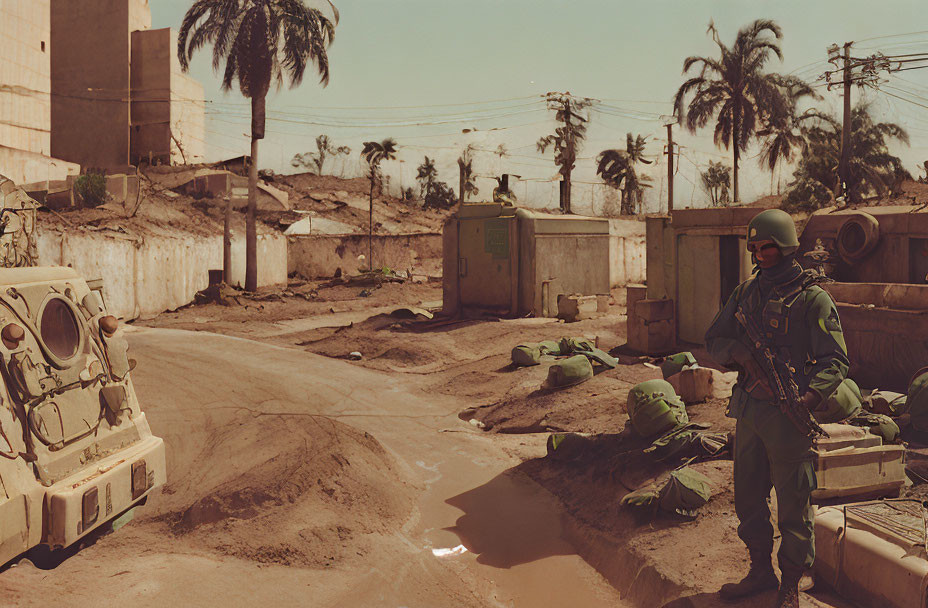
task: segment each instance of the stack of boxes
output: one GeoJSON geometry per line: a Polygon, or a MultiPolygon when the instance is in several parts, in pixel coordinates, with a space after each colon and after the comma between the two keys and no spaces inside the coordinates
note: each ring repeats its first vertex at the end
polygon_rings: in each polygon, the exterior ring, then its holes
{"type": "Polygon", "coordinates": [[[669,299],[647,299],[647,287],[643,285],[628,285],[627,290],[627,343],[630,348],[639,352],[650,354],[663,354],[671,351],[675,346],[675,330],[674,301],[669,299]]]}

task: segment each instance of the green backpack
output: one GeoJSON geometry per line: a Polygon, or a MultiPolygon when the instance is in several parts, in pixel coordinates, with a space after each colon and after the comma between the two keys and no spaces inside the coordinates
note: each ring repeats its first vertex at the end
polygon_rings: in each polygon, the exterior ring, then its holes
{"type": "Polygon", "coordinates": [[[900,429],[896,422],[889,416],[864,412],[857,415],[848,420],[847,423],[856,426],[869,428],[870,433],[882,437],[884,444],[894,443],[900,435],[900,429]]]}
{"type": "Polygon", "coordinates": [[[709,432],[710,425],[702,423],[689,423],[680,426],[666,433],[655,440],[643,452],[658,461],[692,457],[710,458],[719,456],[728,446],[728,437],[726,433],[714,432],[709,432]]]}
{"type": "Polygon", "coordinates": [[[511,356],[512,362],[515,366],[520,367],[539,365],[542,356],[547,355],[554,355],[556,356],[561,354],[559,343],[555,341],[545,341],[538,343],[529,343],[516,346],[512,351],[511,356]]]}
{"type": "Polygon", "coordinates": [[[696,511],[707,503],[712,495],[711,485],[708,478],[693,469],[683,467],[672,472],[668,483],[662,488],[658,500],[659,508],[668,513],[691,519],[696,518],[696,511]]]}
{"type": "Polygon", "coordinates": [[[632,388],[629,392],[627,402],[627,411],[633,427],[638,434],[646,438],[656,436],[689,422],[684,403],[676,394],[672,386],[665,380],[656,379],[643,382],[632,388]]]}
{"type": "Polygon", "coordinates": [[[857,384],[847,377],[838,387],[813,413],[816,420],[821,424],[841,422],[858,414],[862,411],[863,398],[857,384]]]}
{"type": "Polygon", "coordinates": [[[922,432],[928,431],[928,368],[921,368],[913,377],[908,388],[906,402],[910,417],[912,427],[917,431],[922,432]]]}

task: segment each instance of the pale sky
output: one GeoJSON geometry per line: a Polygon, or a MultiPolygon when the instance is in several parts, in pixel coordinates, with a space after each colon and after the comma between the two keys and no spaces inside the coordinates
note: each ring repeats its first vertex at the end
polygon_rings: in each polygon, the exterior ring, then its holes
{"type": "MultiPolygon", "coordinates": [[[[300,88],[273,93],[268,102],[268,133],[259,153],[260,166],[290,173],[293,154],[315,149],[314,138],[321,133],[353,149],[350,158],[327,162],[326,172],[353,176],[364,170],[357,157],[363,140],[397,139],[401,161],[384,166],[393,186],[414,186],[415,168],[425,154],[438,158],[442,178],[457,188],[456,158],[467,143],[477,144],[476,172],[483,177],[509,171],[529,179],[515,190],[531,206],[557,206],[552,154],[538,155],[533,142],[553,129],[554,122],[541,97],[546,91],[564,91],[601,100],[600,111],[592,113],[588,137],[577,164],[573,196],[582,214],[605,190],[595,175],[595,156],[604,148],[623,147],[626,131],[649,136],[648,157],[659,161],[647,169],[655,183],[645,196],[650,211],[666,206],[666,156],[660,157],[666,134],[661,115],[671,114],[670,99],[683,81],[682,62],[689,55],[717,55],[718,50],[705,31],[713,19],[724,42],[731,45],[739,28],[758,18],[774,19],[782,28],[783,63],[774,59],[767,68],[813,81],[828,69],[826,46],[853,40],[852,55],[928,52],[928,21],[923,0],[802,0],[755,1],[659,0],[632,2],[621,0],[391,0],[335,0],[342,17],[330,52],[331,82],[325,89],[309,71],[300,88]],[[511,155],[501,159],[490,151],[504,142],[511,155]]],[[[912,146],[893,148],[915,176],[928,155],[928,68],[887,75],[880,91],[853,89],[853,99],[871,99],[878,118],[897,122],[909,130],[912,146]]],[[[248,104],[237,90],[223,93],[210,64],[211,48],[194,57],[191,73],[206,87],[208,160],[248,153],[248,104]]],[[[731,164],[731,152],[713,146],[711,126],[693,136],[676,127],[674,138],[683,145],[675,186],[676,206],[704,206],[706,197],[695,184],[710,159],[731,164]]],[[[769,173],[758,168],[756,145],[742,157],[742,199],[747,202],[777,189],[769,173]]],[[[152,27],[178,27],[192,0],[151,0],[152,27]]],[[[840,95],[818,88],[824,99],[817,104],[836,113],[842,108],[840,95]]],[[[481,177],[481,194],[489,195],[495,182],[481,177]]],[[[779,178],[783,188],[791,176],[787,167],[779,178]]]]}

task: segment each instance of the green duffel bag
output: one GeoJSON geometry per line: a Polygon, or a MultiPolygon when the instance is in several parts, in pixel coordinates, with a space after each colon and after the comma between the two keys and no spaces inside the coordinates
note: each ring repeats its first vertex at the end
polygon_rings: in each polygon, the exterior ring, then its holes
{"type": "Polygon", "coordinates": [[[666,379],[678,373],[686,367],[697,365],[697,361],[691,352],[684,352],[668,356],[664,359],[660,366],[664,379],[666,379]]]}
{"type": "Polygon", "coordinates": [[[643,453],[648,454],[658,461],[693,457],[708,458],[719,456],[728,445],[727,433],[709,432],[710,425],[702,423],[689,423],[680,426],[666,433],[654,441],[643,453]]]}
{"type": "Polygon", "coordinates": [[[917,431],[922,432],[928,431],[928,368],[922,368],[913,376],[908,388],[906,401],[912,427],[917,431]]]}
{"type": "Polygon", "coordinates": [[[862,409],[863,399],[859,387],[853,380],[846,378],[831,395],[818,406],[812,414],[819,423],[837,423],[848,419],[860,413],[862,409]]]}
{"type": "Polygon", "coordinates": [[[657,436],[689,422],[684,403],[676,394],[672,386],[665,380],[656,379],[643,382],[633,387],[629,392],[627,402],[627,411],[633,427],[638,434],[645,438],[657,436]]]}
{"type": "Polygon", "coordinates": [[[515,366],[520,367],[532,366],[540,364],[541,357],[545,355],[561,355],[559,342],[550,340],[537,343],[529,343],[516,346],[512,351],[511,356],[512,362],[515,366]]]}
{"type": "Polygon", "coordinates": [[[691,519],[696,518],[696,511],[707,503],[712,495],[711,485],[708,479],[700,473],[688,467],[684,467],[672,472],[666,485],[662,488],[658,501],[659,508],[668,513],[691,519]]]}
{"type": "Polygon", "coordinates": [[[646,509],[655,506],[660,496],[660,490],[652,486],[648,486],[628,493],[619,501],[622,506],[641,509],[646,509]]]}
{"type": "Polygon", "coordinates": [[[875,390],[870,393],[864,403],[864,407],[867,411],[878,414],[883,414],[892,417],[897,417],[907,412],[907,395],[889,391],[875,390]]]}
{"type": "Polygon", "coordinates": [[[847,423],[856,426],[868,428],[871,433],[882,438],[884,444],[894,443],[898,438],[900,434],[900,429],[896,422],[889,416],[864,412],[857,415],[847,421],[847,423]]]}
{"type": "Polygon", "coordinates": [[[582,337],[565,337],[560,339],[559,344],[560,354],[565,355],[573,353],[577,351],[592,351],[596,348],[595,341],[591,339],[582,337]]]}
{"type": "Polygon", "coordinates": [[[576,355],[552,364],[548,371],[548,376],[545,385],[548,388],[560,388],[574,385],[588,380],[593,377],[593,369],[589,359],[583,355],[576,355]]]}

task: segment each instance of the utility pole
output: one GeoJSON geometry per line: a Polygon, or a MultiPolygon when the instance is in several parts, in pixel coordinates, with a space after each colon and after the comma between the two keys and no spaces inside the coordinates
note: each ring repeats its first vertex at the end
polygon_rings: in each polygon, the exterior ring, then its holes
{"type": "Polygon", "coordinates": [[[674,183],[673,165],[674,167],[673,147],[674,145],[672,133],[672,123],[666,124],[668,141],[667,149],[668,161],[668,215],[672,214],[674,203],[673,187],[674,183]]]}
{"type": "Polygon", "coordinates": [[[838,195],[841,196],[844,192],[845,184],[847,176],[847,166],[850,147],[851,115],[851,83],[852,85],[851,73],[850,52],[851,42],[844,43],[844,56],[843,54],[844,66],[843,76],[844,84],[844,100],[841,148],[841,154],[839,164],[839,178],[838,195]]]}
{"type": "Polygon", "coordinates": [[[876,88],[879,82],[877,70],[896,71],[903,68],[900,61],[894,69],[891,60],[895,57],[888,57],[880,53],[862,58],[854,58],[849,53],[854,41],[843,43],[843,54],[837,44],[830,45],[827,49],[829,62],[835,65],[836,69],[827,71],[824,75],[829,91],[832,86],[843,85],[844,99],[840,156],[838,170],[837,196],[847,195],[846,190],[849,173],[850,151],[852,147],[851,135],[852,119],[851,88],[854,83],[862,88],[866,85],[876,88]],[[832,75],[841,73],[841,81],[832,81],[832,75]],[[843,62],[842,66],[838,66],[838,62],[843,62]]]}

